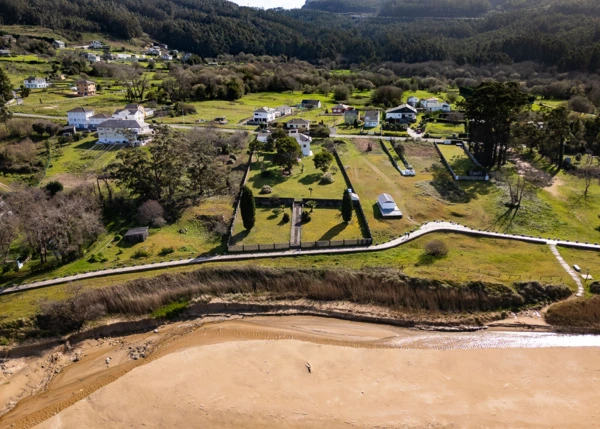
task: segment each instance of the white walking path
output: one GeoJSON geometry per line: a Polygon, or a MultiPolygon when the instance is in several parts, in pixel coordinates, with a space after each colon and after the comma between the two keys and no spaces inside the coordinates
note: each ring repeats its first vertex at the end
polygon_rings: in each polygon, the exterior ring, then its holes
{"type": "Polygon", "coordinates": [[[555,244],[549,243],[549,248],[550,246],[551,251],[559,262],[576,283],[578,288],[577,296],[583,296],[584,292],[584,287],[577,273],[569,265],[564,259],[559,252],[555,244]]]}
{"type": "MultiPolygon", "coordinates": [[[[307,255],[324,255],[375,252],[394,248],[425,235],[436,232],[450,232],[466,234],[479,237],[496,238],[521,241],[538,244],[545,244],[555,248],[559,245],[572,247],[585,250],[593,250],[600,251],[600,245],[594,244],[572,242],[540,237],[534,237],[493,232],[478,230],[450,222],[436,221],[424,224],[416,230],[412,232],[385,243],[366,247],[323,248],[319,249],[290,250],[275,252],[232,254],[210,256],[133,266],[101,270],[52,279],[40,281],[8,287],[0,291],[0,295],[40,288],[80,280],[159,269],[215,262],[221,262],[270,258],[276,258],[307,255]]],[[[558,255],[559,260],[568,273],[576,280],[578,287],[577,297],[583,295],[583,287],[580,280],[569,269],[568,264],[558,255]]]]}

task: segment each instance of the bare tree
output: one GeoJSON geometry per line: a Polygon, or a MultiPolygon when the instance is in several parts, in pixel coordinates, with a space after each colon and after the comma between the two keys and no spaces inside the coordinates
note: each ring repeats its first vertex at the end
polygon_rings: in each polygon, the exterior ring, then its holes
{"type": "Polygon", "coordinates": [[[126,96],[129,102],[139,101],[143,101],[145,92],[149,89],[150,85],[147,75],[143,73],[137,68],[130,67],[120,70],[119,75],[119,82],[126,88],[127,94],[126,96]]]}
{"type": "Polygon", "coordinates": [[[575,176],[582,180],[583,190],[583,194],[582,196],[586,202],[592,183],[596,180],[600,180],[600,168],[590,165],[585,166],[574,171],[575,176]]]}

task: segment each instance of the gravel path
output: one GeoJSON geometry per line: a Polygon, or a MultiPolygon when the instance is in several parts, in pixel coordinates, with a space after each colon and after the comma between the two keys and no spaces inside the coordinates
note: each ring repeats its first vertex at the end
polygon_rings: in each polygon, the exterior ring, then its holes
{"type": "Polygon", "coordinates": [[[578,287],[578,291],[576,296],[581,297],[584,293],[584,287],[577,273],[570,266],[564,259],[559,252],[555,244],[549,242],[549,246],[551,251],[559,262],[576,283],[578,287]]]}

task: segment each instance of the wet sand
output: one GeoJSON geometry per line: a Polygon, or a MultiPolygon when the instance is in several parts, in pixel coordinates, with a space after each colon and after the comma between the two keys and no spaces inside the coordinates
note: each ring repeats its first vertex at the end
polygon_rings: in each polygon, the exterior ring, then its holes
{"type": "Polygon", "coordinates": [[[271,317],[204,325],[178,324],[153,333],[121,338],[95,345],[91,342],[81,345],[81,361],[65,367],[49,384],[45,393],[27,399],[0,420],[0,426],[51,428],[125,428],[136,427],[285,428],[316,427],[461,428],[465,427],[556,428],[594,427],[600,415],[600,347],[580,347],[600,344],[599,337],[571,337],[542,334],[507,334],[500,332],[483,332],[463,334],[427,333],[383,326],[306,317],[271,317]],[[156,344],[144,359],[130,360],[131,344],[149,344],[156,344]],[[108,353],[112,358],[108,365],[105,360],[108,353]]]}

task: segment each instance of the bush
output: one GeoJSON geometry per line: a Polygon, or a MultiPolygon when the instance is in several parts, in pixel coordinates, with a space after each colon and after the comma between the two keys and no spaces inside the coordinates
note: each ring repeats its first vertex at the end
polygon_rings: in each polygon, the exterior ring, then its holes
{"type": "Polygon", "coordinates": [[[232,159],[228,159],[226,162],[226,165],[232,165],[236,162],[232,159]]]}
{"type": "Polygon", "coordinates": [[[303,223],[307,223],[311,221],[311,214],[307,211],[303,211],[301,217],[301,219],[303,223]]]}
{"type": "Polygon", "coordinates": [[[230,154],[229,158],[235,161],[236,159],[237,161],[237,155],[233,154],[230,154]]]}
{"type": "Polygon", "coordinates": [[[52,197],[55,195],[59,192],[63,191],[64,187],[59,181],[51,181],[46,184],[45,189],[50,195],[52,197]]]}
{"type": "Polygon", "coordinates": [[[429,242],[425,246],[425,253],[430,256],[438,258],[444,257],[448,254],[448,250],[447,246],[443,241],[439,240],[434,240],[429,242]]]}
{"type": "Polygon", "coordinates": [[[260,194],[271,194],[272,192],[272,187],[268,185],[264,185],[261,189],[260,194]]]}
{"type": "Polygon", "coordinates": [[[321,183],[326,184],[330,184],[334,183],[335,180],[333,176],[330,172],[328,172],[324,174],[323,175],[321,178],[321,183]]]}
{"type": "Polygon", "coordinates": [[[265,170],[261,171],[261,177],[265,178],[269,178],[273,176],[273,171],[271,170],[265,170]]]}
{"type": "Polygon", "coordinates": [[[175,251],[174,247],[170,246],[172,247],[166,247],[162,248],[160,252],[159,253],[160,256],[165,256],[174,253],[175,251]]]}
{"type": "Polygon", "coordinates": [[[578,153],[575,155],[575,159],[577,162],[581,162],[581,161],[583,157],[584,156],[580,153],[578,153]]]}
{"type": "Polygon", "coordinates": [[[284,213],[282,218],[282,222],[284,223],[288,223],[290,221],[290,217],[289,213],[284,213]]]}
{"type": "Polygon", "coordinates": [[[590,293],[595,294],[600,294],[600,281],[596,281],[596,282],[591,283],[589,287],[590,293]]]}
{"type": "Polygon", "coordinates": [[[151,254],[148,250],[144,249],[139,249],[134,253],[132,257],[135,259],[147,258],[147,257],[151,256],[151,254]]]}
{"type": "Polygon", "coordinates": [[[122,240],[122,236],[120,235],[115,235],[114,239],[113,237],[113,242],[120,242],[122,240]]]}

